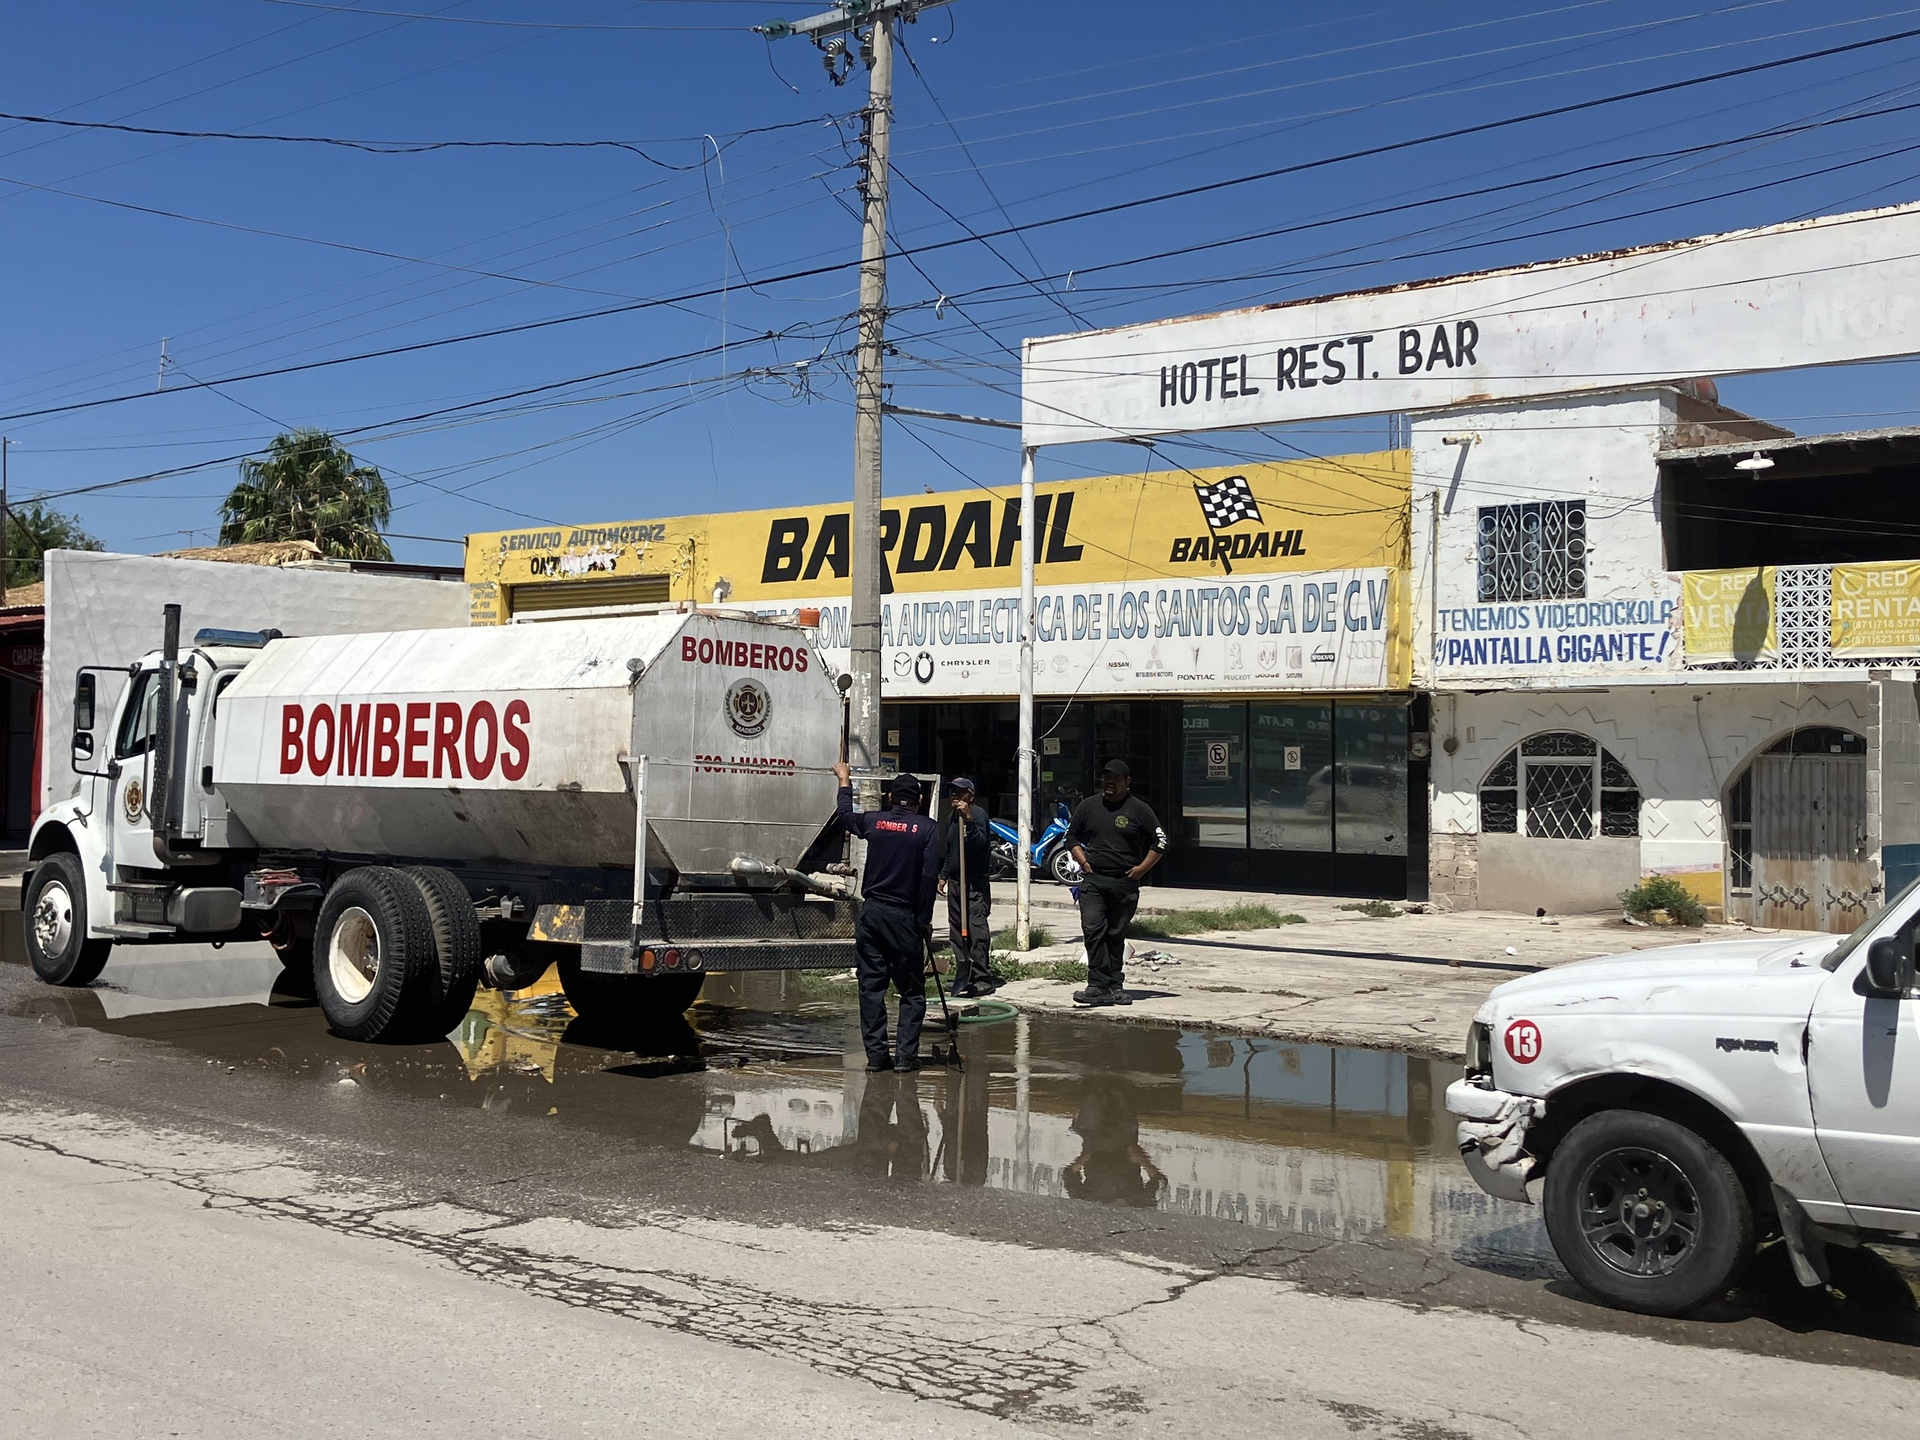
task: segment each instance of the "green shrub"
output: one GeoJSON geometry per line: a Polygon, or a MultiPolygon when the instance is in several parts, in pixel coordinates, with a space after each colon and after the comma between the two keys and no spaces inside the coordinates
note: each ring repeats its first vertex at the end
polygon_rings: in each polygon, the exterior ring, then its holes
{"type": "Polygon", "coordinates": [[[994,975],[1004,981],[1039,979],[1065,983],[1084,983],[1089,976],[1084,961],[1062,960],[1047,962],[1026,962],[1007,952],[996,952],[991,955],[991,968],[994,975]]]}
{"type": "MultiPolygon", "coordinates": [[[[1054,935],[1049,928],[1039,925],[1029,925],[1029,949],[1038,949],[1055,944],[1054,935]]],[[[1017,931],[1015,927],[1008,927],[994,933],[990,943],[992,947],[1011,952],[1017,949],[1017,931]]]]}
{"type": "Polygon", "coordinates": [[[1625,913],[1635,919],[1648,920],[1654,911],[1664,911],[1673,922],[1689,927],[1699,927],[1707,923],[1708,916],[1701,903],[1671,876],[1650,876],[1642,879],[1636,886],[1620,893],[1619,899],[1625,913]]]}
{"type": "Polygon", "coordinates": [[[1138,915],[1128,928],[1129,937],[1169,938],[1215,931],[1240,931],[1273,928],[1286,925],[1306,923],[1304,917],[1294,914],[1282,914],[1268,904],[1242,902],[1220,908],[1151,912],[1138,915]]]}

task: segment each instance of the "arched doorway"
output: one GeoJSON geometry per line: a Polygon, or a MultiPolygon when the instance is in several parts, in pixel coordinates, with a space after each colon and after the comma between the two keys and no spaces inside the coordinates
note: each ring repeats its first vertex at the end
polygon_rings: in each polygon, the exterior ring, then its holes
{"type": "Polygon", "coordinates": [[[1791,732],[1756,757],[1727,790],[1728,916],[1763,927],[1848,933],[1866,918],[1872,905],[1875,870],[1867,841],[1867,747],[1864,738],[1836,727],[1808,727],[1791,732]]]}

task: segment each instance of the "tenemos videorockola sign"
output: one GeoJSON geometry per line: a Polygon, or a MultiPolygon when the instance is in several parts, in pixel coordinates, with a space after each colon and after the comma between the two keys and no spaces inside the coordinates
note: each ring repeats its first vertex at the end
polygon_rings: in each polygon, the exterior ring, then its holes
{"type": "MultiPolygon", "coordinates": [[[[1411,670],[1405,589],[1409,471],[1406,451],[1046,483],[1036,491],[1036,682],[1040,694],[1168,694],[1244,690],[1381,690],[1407,687],[1411,670]]],[[[822,647],[833,666],[847,662],[852,514],[841,504],[469,536],[467,567],[475,624],[509,620],[517,588],[537,585],[548,605],[558,585],[584,609],[650,576],[671,599],[733,605],[773,615],[818,609],[822,647]]],[[[1019,687],[1019,487],[888,498],[881,517],[884,670],[890,698],[1013,696],[1019,687]]]]}

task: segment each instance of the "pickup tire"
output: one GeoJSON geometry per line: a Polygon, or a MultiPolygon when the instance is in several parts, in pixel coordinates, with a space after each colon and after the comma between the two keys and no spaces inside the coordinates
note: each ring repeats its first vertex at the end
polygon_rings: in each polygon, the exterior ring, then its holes
{"type": "Polygon", "coordinates": [[[324,899],[316,920],[313,969],[316,997],[333,1031],[350,1040],[380,1042],[408,1041],[420,1037],[420,1017],[405,1003],[432,983],[426,978],[437,966],[431,915],[415,880],[395,869],[370,865],[350,871],[336,880],[324,899]]]}
{"type": "Polygon", "coordinates": [[[417,886],[428,913],[433,939],[435,964],[424,968],[416,992],[407,999],[410,1020],[423,1035],[445,1035],[458,1026],[471,1007],[484,959],[481,930],[471,897],[458,879],[444,867],[407,867],[402,872],[417,886]]]}
{"type": "Polygon", "coordinates": [[[640,1035],[664,1022],[676,1021],[697,999],[706,977],[702,974],[674,974],[651,977],[608,975],[582,970],[576,949],[559,959],[558,969],[563,991],[578,1016],[594,1031],[612,1041],[640,1035]]]}
{"type": "Polygon", "coordinates": [[[1606,1109],[1579,1122],[1554,1149],[1542,1195],[1545,1221],[1557,1255],[1580,1284],[1616,1307],[1647,1314],[1678,1317],[1721,1297],[1734,1284],[1755,1250],[1755,1223],[1749,1198],[1732,1166],[1717,1148],[1687,1126],[1649,1112],[1606,1109]]]}
{"type": "Polygon", "coordinates": [[[45,983],[76,988],[90,984],[99,976],[110,955],[111,941],[87,939],[88,926],[85,875],[78,855],[68,851],[55,851],[45,856],[36,867],[21,909],[25,944],[34,971],[45,983]]]}

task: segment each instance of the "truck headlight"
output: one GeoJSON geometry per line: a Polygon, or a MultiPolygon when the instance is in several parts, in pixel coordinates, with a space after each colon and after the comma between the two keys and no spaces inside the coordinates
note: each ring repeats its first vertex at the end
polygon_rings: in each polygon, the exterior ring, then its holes
{"type": "Polygon", "coordinates": [[[1483,1075],[1491,1073],[1491,1030],[1488,1024],[1476,1021],[1470,1026],[1465,1045],[1465,1069],[1469,1076],[1483,1075]]]}

